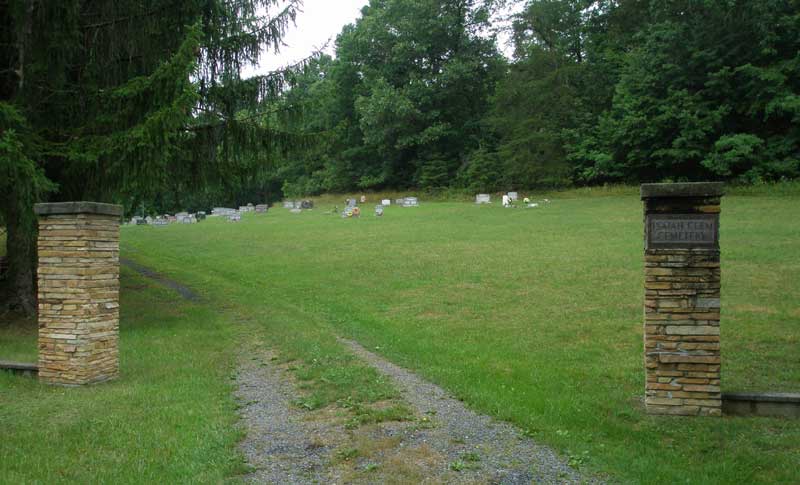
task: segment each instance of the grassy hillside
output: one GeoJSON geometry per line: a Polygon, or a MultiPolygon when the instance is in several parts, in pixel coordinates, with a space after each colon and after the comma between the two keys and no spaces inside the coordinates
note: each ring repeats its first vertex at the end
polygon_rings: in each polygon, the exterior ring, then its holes
{"type": "MultiPolygon", "coordinates": [[[[127,227],[123,234],[125,255],[169,272],[221,301],[248,308],[252,319],[281,347],[292,333],[330,332],[350,337],[441,384],[479,410],[513,422],[591,468],[634,481],[674,482],[692,476],[701,481],[788,481],[798,464],[800,429],[797,422],[767,419],[684,419],[647,417],[643,414],[642,313],[642,221],[640,200],[634,194],[556,199],[540,209],[514,210],[460,203],[425,203],[419,208],[390,207],[382,220],[368,212],[358,221],[327,214],[325,205],[298,215],[276,208],[266,216],[250,215],[239,225],[216,220],[194,226],[127,227]]],[[[723,390],[800,390],[800,361],[796,358],[800,312],[796,298],[800,285],[800,205],[794,197],[729,197],[724,200],[722,226],[723,268],[723,390]]]]}
{"type": "MultiPolygon", "coordinates": [[[[315,210],[296,215],[277,207],[265,215],[247,214],[239,224],[212,219],[200,224],[163,227],[126,226],[122,231],[122,255],[156,268],[202,293],[203,302],[185,305],[127,272],[123,273],[123,379],[117,383],[68,393],[0,375],[0,403],[15,402],[15,407],[0,406],[0,423],[15,446],[0,447],[0,470],[46,481],[59,475],[55,464],[34,475],[22,475],[45,461],[48,446],[59,450],[68,477],[87,481],[132,479],[138,470],[157,471],[170,467],[197,481],[213,481],[238,469],[228,375],[235,355],[252,342],[264,340],[294,364],[311,394],[304,405],[315,408],[355,396],[356,400],[378,399],[393,392],[376,384],[373,372],[355,362],[335,341],[335,335],[348,337],[446,387],[472,407],[518,425],[541,442],[554,446],[575,464],[626,482],[793,483],[800,463],[800,422],[761,418],[690,419],[645,416],[642,403],[644,383],[642,336],[643,265],[641,203],[633,189],[614,188],[589,194],[580,191],[551,195],[552,202],[537,209],[513,210],[455,202],[428,203],[423,197],[420,208],[389,207],[382,219],[367,210],[361,219],[344,219],[327,212],[341,197],[324,198],[315,210]],[[98,423],[120,435],[111,442],[93,442],[88,427],[98,423]],[[136,411],[147,402],[170,403],[163,415],[136,411]],[[65,444],[73,431],[80,430],[79,446],[65,444]]],[[[724,198],[721,231],[723,275],[723,390],[800,390],[800,302],[800,199],[790,193],[777,196],[734,195],[724,198]]],[[[0,352],[35,355],[33,333],[20,336],[0,324],[0,352]]]]}

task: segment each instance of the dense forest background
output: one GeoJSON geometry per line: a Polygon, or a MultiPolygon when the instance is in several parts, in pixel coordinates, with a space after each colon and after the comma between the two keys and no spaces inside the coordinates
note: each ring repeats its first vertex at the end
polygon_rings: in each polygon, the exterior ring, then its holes
{"type": "Polygon", "coordinates": [[[32,206],[37,201],[94,200],[124,204],[127,213],[162,213],[336,192],[400,189],[478,192],[650,181],[723,180],[749,184],[800,176],[800,1],[789,0],[370,0],[360,18],[335,37],[335,55],[320,54],[281,71],[245,79],[241,73],[278,49],[286,29],[301,12],[302,0],[0,0],[0,226],[6,226],[11,281],[31,312],[36,229],[32,206]],[[513,57],[502,56],[497,41],[497,28],[512,28],[513,57]],[[498,22],[511,3],[520,13],[498,22]]]}
{"type": "Polygon", "coordinates": [[[605,183],[674,180],[729,180],[748,183],[798,177],[800,166],[800,3],[780,0],[600,0],[530,0],[513,20],[514,59],[501,57],[492,32],[492,4],[478,1],[373,0],[355,25],[347,26],[336,39],[336,58],[324,56],[308,65],[296,87],[286,94],[284,102],[302,106],[305,116],[286,130],[320,134],[317,144],[289,152],[270,169],[272,181],[288,195],[409,187],[425,189],[458,188],[476,192],[605,183]]]}

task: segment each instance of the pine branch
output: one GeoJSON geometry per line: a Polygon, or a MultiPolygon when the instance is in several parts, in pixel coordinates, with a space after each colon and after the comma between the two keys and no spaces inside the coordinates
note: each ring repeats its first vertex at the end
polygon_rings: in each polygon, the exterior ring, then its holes
{"type": "MultiPolygon", "coordinates": [[[[176,6],[180,5],[184,2],[181,0],[177,0],[170,4],[165,5],[160,8],[134,15],[130,15],[92,24],[86,24],[81,26],[82,30],[98,29],[99,28],[106,27],[132,20],[150,17],[171,9],[176,6]]],[[[83,15],[87,16],[90,14],[85,14],[83,15]]]]}

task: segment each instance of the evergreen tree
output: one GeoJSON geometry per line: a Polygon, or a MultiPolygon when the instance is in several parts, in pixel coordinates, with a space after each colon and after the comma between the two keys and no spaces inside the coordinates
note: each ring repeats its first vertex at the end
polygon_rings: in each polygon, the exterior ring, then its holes
{"type": "Polygon", "coordinates": [[[253,153],[268,154],[288,138],[270,127],[276,116],[268,102],[285,89],[288,72],[242,80],[242,69],[257,62],[264,52],[279,47],[281,37],[296,15],[301,0],[144,0],[133,2],[114,0],[8,0],[0,3],[0,155],[0,217],[7,226],[11,281],[16,290],[16,300],[26,312],[34,311],[33,282],[35,227],[32,204],[46,194],[50,200],[94,200],[123,203],[132,208],[165,192],[178,197],[184,183],[200,187],[235,177],[263,160],[253,153]]]}

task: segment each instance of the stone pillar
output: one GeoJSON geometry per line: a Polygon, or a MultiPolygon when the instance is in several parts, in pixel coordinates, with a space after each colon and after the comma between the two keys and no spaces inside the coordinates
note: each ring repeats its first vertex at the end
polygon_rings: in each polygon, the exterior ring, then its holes
{"type": "Polygon", "coordinates": [[[646,377],[646,409],[649,414],[721,416],[720,371],[720,274],[719,220],[722,183],[683,183],[679,184],[645,184],[640,187],[645,216],[645,281],[644,334],[646,377]]]}
{"type": "Polygon", "coordinates": [[[38,256],[38,270],[39,378],[46,383],[65,385],[81,385],[109,380],[118,376],[119,365],[118,344],[119,310],[119,224],[122,213],[122,206],[89,202],[65,202],[67,203],[36,204],[34,209],[39,217],[38,256]]]}

